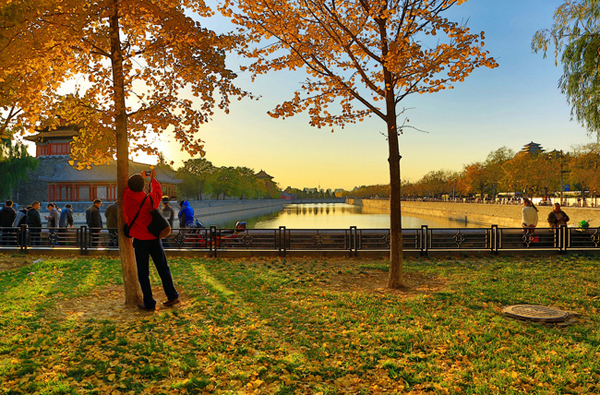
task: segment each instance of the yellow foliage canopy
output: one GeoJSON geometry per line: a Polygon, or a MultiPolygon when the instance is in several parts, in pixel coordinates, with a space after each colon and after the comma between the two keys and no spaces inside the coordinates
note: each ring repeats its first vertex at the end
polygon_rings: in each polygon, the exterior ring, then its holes
{"type": "Polygon", "coordinates": [[[236,75],[225,66],[225,54],[243,42],[240,37],[232,35],[218,35],[202,26],[187,15],[210,16],[213,12],[199,0],[116,0],[112,1],[41,0],[34,2],[8,2],[0,12],[0,106],[5,115],[3,132],[9,129],[31,130],[40,126],[54,127],[60,120],[81,126],[81,135],[74,143],[71,156],[82,167],[105,162],[115,155],[115,118],[114,65],[116,50],[111,45],[110,16],[117,14],[119,22],[128,124],[128,135],[132,149],[156,154],[159,150],[146,140],[150,135],[171,131],[182,148],[192,154],[203,154],[203,142],[197,135],[201,125],[210,120],[216,107],[227,111],[231,96],[244,96],[248,94],[232,85],[236,75]],[[68,81],[75,84],[73,94],[67,97],[58,96],[56,91],[68,81]]]}
{"type": "Polygon", "coordinates": [[[276,107],[270,114],[275,117],[287,117],[309,109],[312,125],[318,127],[339,125],[360,120],[373,113],[387,121],[389,105],[395,106],[410,93],[431,93],[452,87],[453,83],[462,81],[477,67],[497,67],[496,63],[483,48],[484,33],[474,34],[466,27],[442,17],[443,12],[465,0],[395,0],[247,0],[225,0],[220,10],[227,15],[258,43],[263,44],[255,48],[245,48],[244,54],[257,59],[249,68],[254,74],[262,74],[273,70],[305,68],[310,77],[302,86],[303,96],[297,91],[292,99],[276,107]],[[326,108],[335,101],[339,101],[339,114],[331,114],[326,108]],[[362,104],[360,109],[353,108],[356,101],[362,104]],[[445,42],[436,41],[442,39],[441,34],[446,38],[445,42]],[[264,45],[263,40],[268,40],[270,45],[264,45]]]}

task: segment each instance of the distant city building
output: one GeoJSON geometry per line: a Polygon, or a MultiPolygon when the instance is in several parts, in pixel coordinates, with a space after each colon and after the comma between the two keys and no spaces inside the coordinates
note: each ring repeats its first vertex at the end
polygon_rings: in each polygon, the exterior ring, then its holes
{"type": "MultiPolygon", "coordinates": [[[[105,165],[93,166],[89,169],[76,170],[69,164],[72,138],[78,134],[78,128],[69,126],[61,126],[54,130],[44,129],[33,135],[24,138],[36,144],[36,156],[40,162],[37,170],[28,174],[29,181],[20,183],[13,195],[20,205],[28,204],[34,201],[61,202],[90,202],[97,198],[107,201],[115,201],[117,196],[116,189],[117,180],[116,161],[112,160],[105,165]]],[[[157,180],[162,184],[163,194],[176,199],[176,187],[183,181],[175,178],[175,172],[165,166],[156,166],[157,180]]],[[[129,174],[149,169],[150,165],[129,161],[129,174]]]]}

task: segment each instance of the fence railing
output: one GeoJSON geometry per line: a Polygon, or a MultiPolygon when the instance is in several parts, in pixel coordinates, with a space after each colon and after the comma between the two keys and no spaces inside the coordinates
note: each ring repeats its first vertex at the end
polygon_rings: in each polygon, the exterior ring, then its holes
{"type": "MultiPolygon", "coordinates": [[[[353,226],[347,229],[291,229],[283,226],[276,229],[250,229],[242,230],[213,228],[196,228],[174,229],[171,235],[162,242],[166,250],[208,251],[214,256],[223,251],[271,251],[283,256],[290,251],[347,251],[349,255],[356,255],[364,251],[390,251],[390,229],[359,229],[353,226]]],[[[545,250],[563,252],[570,250],[591,250],[600,249],[600,228],[537,228],[532,231],[516,228],[501,228],[495,225],[488,228],[432,228],[425,225],[415,229],[402,229],[403,251],[415,251],[424,255],[434,251],[487,251],[491,252],[527,250],[545,250]]],[[[103,250],[118,249],[117,229],[100,229],[83,226],[78,228],[30,228],[25,225],[19,228],[0,228],[0,249],[17,249],[24,252],[30,249],[77,249],[83,256],[90,250],[103,250]]]]}

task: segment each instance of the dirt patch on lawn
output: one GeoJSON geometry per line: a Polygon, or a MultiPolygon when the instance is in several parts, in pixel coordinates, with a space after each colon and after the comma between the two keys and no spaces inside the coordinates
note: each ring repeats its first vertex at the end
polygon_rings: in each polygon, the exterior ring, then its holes
{"type": "Polygon", "coordinates": [[[388,280],[388,273],[380,270],[363,270],[357,274],[340,274],[334,278],[329,283],[320,285],[320,286],[326,289],[335,290],[346,292],[373,293],[384,293],[390,295],[394,295],[401,298],[409,298],[418,295],[438,292],[446,287],[446,280],[432,275],[415,272],[405,273],[403,281],[403,287],[399,289],[390,289],[386,288],[388,280]]]}
{"type": "Polygon", "coordinates": [[[92,294],[85,297],[75,299],[63,300],[56,302],[56,313],[66,319],[87,320],[91,319],[104,320],[108,320],[121,323],[137,321],[141,318],[150,316],[175,309],[185,309],[186,304],[189,303],[189,299],[183,290],[179,288],[181,303],[174,306],[168,307],[162,306],[162,301],[166,300],[163,290],[160,286],[153,287],[153,293],[154,297],[157,302],[155,311],[145,311],[141,310],[136,306],[129,306],[125,304],[124,286],[120,285],[112,285],[92,292],[92,294]]]}
{"type": "Polygon", "coordinates": [[[34,260],[31,257],[23,255],[18,255],[0,254],[0,271],[4,271],[16,269],[29,264],[34,260]]]}

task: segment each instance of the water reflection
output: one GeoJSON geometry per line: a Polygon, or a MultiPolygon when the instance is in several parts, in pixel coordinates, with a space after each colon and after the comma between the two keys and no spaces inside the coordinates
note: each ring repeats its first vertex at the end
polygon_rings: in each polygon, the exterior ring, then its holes
{"type": "MultiPolygon", "coordinates": [[[[248,228],[259,229],[274,229],[283,226],[292,229],[342,229],[355,226],[361,229],[374,228],[389,228],[389,214],[385,210],[371,209],[340,203],[332,203],[330,204],[297,204],[286,206],[282,211],[253,218],[239,218],[248,221],[248,228]]],[[[402,223],[404,228],[419,228],[423,225],[438,228],[488,227],[486,225],[472,224],[434,217],[402,216],[402,223]]],[[[233,223],[227,225],[233,228],[233,223]]]]}

